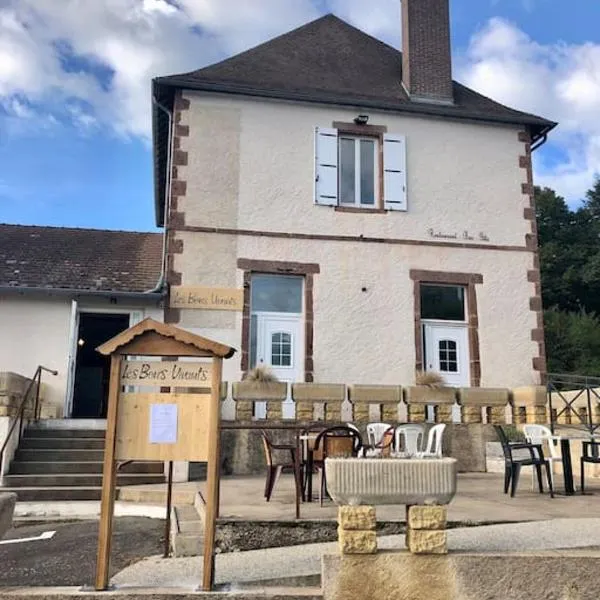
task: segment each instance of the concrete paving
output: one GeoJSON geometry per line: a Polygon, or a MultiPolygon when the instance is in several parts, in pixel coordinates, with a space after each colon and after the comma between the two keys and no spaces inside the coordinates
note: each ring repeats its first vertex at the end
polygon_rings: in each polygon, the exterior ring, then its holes
{"type": "MultiPolygon", "coordinates": [[[[501,552],[557,552],[566,549],[596,549],[600,544],[600,518],[584,519],[560,519],[530,523],[516,523],[454,529],[448,532],[448,544],[451,551],[496,553],[501,552]]],[[[321,556],[326,553],[337,553],[337,543],[326,543],[221,554],[216,557],[215,574],[216,583],[222,584],[229,583],[232,590],[244,583],[294,577],[298,578],[319,575],[321,568],[321,556]]],[[[119,587],[157,586],[167,588],[172,587],[193,589],[197,586],[201,576],[201,558],[162,559],[157,557],[150,557],[126,568],[113,577],[112,582],[119,587]]],[[[404,549],[404,535],[379,537],[379,548],[384,549],[404,549]]]]}
{"type": "MultiPolygon", "coordinates": [[[[515,499],[503,494],[503,478],[500,474],[477,473],[459,474],[457,493],[449,508],[449,520],[464,523],[482,523],[517,522],[561,518],[572,516],[600,517],[600,480],[589,480],[586,490],[592,494],[568,496],[557,495],[553,500],[548,495],[532,491],[530,474],[524,469],[515,499]]],[[[295,515],[294,500],[294,489],[292,476],[286,474],[281,477],[275,488],[271,501],[266,503],[263,496],[264,476],[223,478],[221,485],[220,518],[225,519],[258,520],[294,520],[295,515]]],[[[318,501],[310,503],[301,503],[301,518],[315,520],[336,520],[337,508],[331,501],[326,501],[322,508],[318,501]]],[[[405,511],[404,506],[383,506],[377,508],[378,521],[404,521],[405,511]]],[[[557,476],[557,486],[562,486],[562,479],[557,476]]]]}

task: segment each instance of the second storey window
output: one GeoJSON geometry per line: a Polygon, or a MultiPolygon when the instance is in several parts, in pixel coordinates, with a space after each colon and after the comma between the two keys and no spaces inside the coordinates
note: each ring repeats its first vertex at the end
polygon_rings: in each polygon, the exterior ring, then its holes
{"type": "Polygon", "coordinates": [[[371,207],[375,207],[378,200],[377,186],[378,182],[378,139],[349,136],[340,136],[338,144],[339,152],[338,168],[339,174],[339,205],[371,207]]]}
{"type": "Polygon", "coordinates": [[[333,128],[317,127],[315,133],[315,204],[333,206],[407,211],[406,179],[406,139],[403,135],[384,133],[377,135],[358,135],[333,128]]]}

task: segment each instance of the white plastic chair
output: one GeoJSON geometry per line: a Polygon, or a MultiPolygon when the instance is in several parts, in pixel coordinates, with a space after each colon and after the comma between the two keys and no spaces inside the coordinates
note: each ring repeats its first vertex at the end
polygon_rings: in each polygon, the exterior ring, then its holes
{"type": "MultiPolygon", "coordinates": [[[[553,435],[551,430],[547,427],[543,425],[531,424],[523,425],[523,432],[528,442],[532,444],[539,444],[543,446],[547,446],[549,450],[549,455],[544,454],[544,456],[550,463],[550,477],[554,488],[554,483],[553,462],[562,462],[562,457],[559,450],[561,436],[553,435]]],[[[532,487],[535,482],[534,473],[532,468],[532,487]]]]}
{"type": "Polygon", "coordinates": [[[442,448],[443,434],[447,424],[438,424],[432,427],[431,427],[428,433],[428,437],[427,444],[424,451],[417,453],[417,457],[422,458],[426,458],[430,457],[437,458],[442,458],[442,448]]]}
{"type": "Polygon", "coordinates": [[[424,431],[423,425],[411,424],[397,426],[395,430],[395,453],[407,456],[417,456],[422,450],[424,431]],[[399,448],[403,448],[402,452],[399,448]]]}
{"type": "Polygon", "coordinates": [[[365,452],[366,456],[371,457],[382,456],[382,448],[376,446],[381,446],[385,433],[393,427],[386,423],[379,422],[377,423],[369,423],[366,427],[368,443],[368,447],[365,452]]]}
{"type": "MultiPolygon", "coordinates": [[[[347,422],[346,425],[348,428],[352,429],[360,434],[360,431],[358,427],[354,424],[350,422],[347,422]]],[[[358,456],[359,457],[365,457],[366,453],[366,449],[363,447],[359,449],[358,456]]]]}

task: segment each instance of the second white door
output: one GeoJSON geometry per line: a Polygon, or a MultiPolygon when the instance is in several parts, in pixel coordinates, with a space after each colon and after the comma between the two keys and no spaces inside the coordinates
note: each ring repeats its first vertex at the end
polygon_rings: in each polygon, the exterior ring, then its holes
{"type": "Polygon", "coordinates": [[[426,371],[434,371],[441,374],[445,381],[446,385],[458,387],[465,387],[470,385],[470,372],[468,342],[468,327],[464,325],[431,324],[427,322],[424,326],[424,339],[426,367],[426,371]]]}

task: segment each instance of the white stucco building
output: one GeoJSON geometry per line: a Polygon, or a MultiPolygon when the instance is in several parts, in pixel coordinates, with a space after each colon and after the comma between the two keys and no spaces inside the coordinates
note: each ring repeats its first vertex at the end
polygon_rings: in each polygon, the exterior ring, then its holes
{"type": "Polygon", "coordinates": [[[244,289],[243,311],[166,308],[164,319],[242,350],[226,364],[225,379],[236,380],[256,364],[269,364],[282,381],[413,384],[417,370],[440,371],[448,384],[459,386],[515,386],[539,383],[546,371],[530,153],[556,124],[539,117],[507,108],[451,80],[448,0],[403,1],[403,53],[329,15],[228,60],[191,73],[158,78],[153,81],[155,174],[157,222],[167,228],[167,283],[171,286],[244,289]]]}

